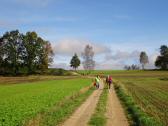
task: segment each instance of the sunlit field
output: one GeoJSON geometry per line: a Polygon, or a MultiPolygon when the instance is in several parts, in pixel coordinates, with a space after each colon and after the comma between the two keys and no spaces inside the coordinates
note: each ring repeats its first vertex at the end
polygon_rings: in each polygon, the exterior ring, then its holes
{"type": "MultiPolygon", "coordinates": [[[[91,75],[98,75],[102,76],[111,75],[116,78],[128,77],[132,78],[133,77],[161,77],[168,76],[168,72],[166,71],[160,71],[146,70],[147,71],[139,70],[129,70],[131,71],[127,70],[129,71],[125,70],[93,70],[88,74],[91,75]]],[[[78,73],[83,74],[89,73],[88,72],[81,70],[79,70],[78,73]]]]}
{"type": "Polygon", "coordinates": [[[146,113],[151,117],[155,118],[158,121],[164,124],[165,126],[168,125],[168,71],[92,71],[92,74],[107,75],[112,75],[115,80],[119,81],[119,82],[126,90],[129,95],[132,96],[136,104],[140,106],[142,110],[146,113]]]}
{"type": "MultiPolygon", "coordinates": [[[[58,107],[60,103],[65,102],[65,99],[76,95],[80,93],[78,92],[83,88],[90,85],[91,83],[89,79],[66,79],[62,78],[62,80],[51,80],[28,83],[12,84],[2,84],[2,82],[1,81],[0,90],[0,125],[7,126],[16,126],[25,124],[30,120],[35,117],[39,114],[48,112],[52,107],[56,106],[58,107]]],[[[60,114],[56,116],[58,116],[62,117],[60,114]]]]}

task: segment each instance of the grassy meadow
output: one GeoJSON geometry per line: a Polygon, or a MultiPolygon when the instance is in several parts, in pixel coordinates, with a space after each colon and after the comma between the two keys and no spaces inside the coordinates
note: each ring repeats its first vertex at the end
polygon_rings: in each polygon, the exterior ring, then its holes
{"type": "MultiPolygon", "coordinates": [[[[64,106],[65,101],[67,105],[69,101],[72,103],[70,104],[75,106],[70,106],[70,110],[66,109],[62,112],[62,110],[59,114],[63,113],[64,111],[64,116],[58,115],[55,116],[60,117],[64,117],[68,112],[72,112],[73,109],[82,102],[87,95],[83,96],[77,101],[71,102],[73,101],[73,97],[79,97],[80,95],[79,93],[81,89],[85,88],[91,84],[91,81],[88,79],[83,79],[79,78],[75,79],[64,79],[64,78],[57,80],[47,80],[35,82],[26,82],[17,84],[3,83],[5,79],[2,77],[3,78],[1,82],[0,83],[0,125],[7,126],[15,126],[26,125],[32,118],[36,118],[39,114],[43,114],[54,111],[56,113],[57,108],[56,110],[55,106],[60,106],[58,105],[64,106]],[[52,110],[53,106],[55,108],[52,110]]],[[[53,118],[50,116],[48,116],[48,119],[53,118]]],[[[20,78],[16,78],[17,81],[20,78]]]]}

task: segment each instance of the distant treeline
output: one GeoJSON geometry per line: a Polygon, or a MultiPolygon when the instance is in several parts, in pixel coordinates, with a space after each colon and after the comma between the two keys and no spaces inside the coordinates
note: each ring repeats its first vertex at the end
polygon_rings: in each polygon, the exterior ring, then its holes
{"type": "MultiPolygon", "coordinates": [[[[168,46],[164,45],[163,44],[160,48],[160,54],[161,55],[157,56],[155,63],[155,66],[160,69],[163,70],[168,70],[168,46]]],[[[139,61],[142,66],[143,71],[145,69],[145,65],[149,63],[148,56],[145,51],[143,51],[140,53],[139,60],[139,61]]],[[[125,65],[124,68],[126,70],[139,70],[140,68],[141,67],[135,64],[131,64],[133,65],[125,65]]]]}
{"type": "Polygon", "coordinates": [[[47,71],[48,67],[53,60],[52,61],[53,51],[50,42],[44,40],[40,37],[38,36],[36,32],[28,32],[25,34],[20,33],[18,30],[13,31],[7,32],[1,37],[0,38],[0,74],[3,75],[12,75],[27,74],[40,73],[44,73],[47,71]]]}

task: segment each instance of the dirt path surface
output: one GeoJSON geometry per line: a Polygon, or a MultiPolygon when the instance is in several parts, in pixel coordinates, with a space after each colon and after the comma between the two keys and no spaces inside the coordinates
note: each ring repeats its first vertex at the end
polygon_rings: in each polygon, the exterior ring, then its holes
{"type": "Polygon", "coordinates": [[[107,105],[107,114],[106,112],[107,118],[107,126],[129,126],[127,119],[124,113],[124,111],[116,94],[114,88],[112,84],[112,88],[109,91],[107,105]]]}
{"type": "Polygon", "coordinates": [[[103,87],[103,83],[101,81],[100,88],[100,89],[94,91],[84,103],[72,114],[72,117],[71,115],[69,119],[68,119],[62,124],[59,126],[87,126],[88,121],[89,121],[92,114],[93,114],[96,107],[96,105],[99,99],[100,95],[102,92],[103,87]]]}

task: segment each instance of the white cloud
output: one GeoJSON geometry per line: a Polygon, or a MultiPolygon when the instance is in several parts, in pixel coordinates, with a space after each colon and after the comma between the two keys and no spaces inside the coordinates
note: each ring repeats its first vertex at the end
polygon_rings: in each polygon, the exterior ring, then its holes
{"type": "Polygon", "coordinates": [[[122,51],[118,50],[118,52],[117,50],[115,54],[110,54],[106,55],[106,60],[113,59],[114,60],[118,60],[122,59],[123,60],[130,59],[134,59],[138,57],[139,57],[140,51],[135,50],[135,51],[130,52],[126,51],[122,51]]]}
{"type": "MultiPolygon", "coordinates": [[[[139,61],[139,57],[140,53],[142,50],[132,50],[134,49],[126,50],[118,49],[114,48],[113,44],[110,44],[110,47],[108,47],[102,44],[96,43],[98,44],[88,41],[76,39],[62,39],[64,40],[60,40],[54,47],[54,49],[56,56],[59,56],[63,58],[63,60],[57,64],[57,67],[65,68],[66,69],[70,69],[69,65],[69,61],[74,53],[76,53],[80,56],[82,51],[83,51],[85,46],[88,44],[92,45],[95,52],[96,69],[123,69],[124,66],[127,65],[135,64],[140,65],[139,61]],[[61,63],[64,62],[63,64],[61,63]]],[[[146,68],[151,69],[155,68],[154,63],[156,59],[156,58],[159,54],[157,51],[153,52],[150,51],[150,52],[151,53],[147,52],[149,59],[149,64],[146,65],[146,68]]],[[[79,69],[83,69],[82,64],[79,68],[79,69]]],[[[123,46],[122,48],[124,48],[123,46]]]]}
{"type": "Polygon", "coordinates": [[[107,53],[104,58],[104,61],[100,62],[99,61],[96,65],[96,69],[123,69],[125,65],[137,64],[136,63],[138,62],[140,51],[137,50],[133,51],[122,51],[120,50],[114,51],[114,49],[112,53],[107,53]]]}
{"type": "Polygon", "coordinates": [[[149,64],[146,65],[146,67],[150,69],[154,69],[155,67],[155,63],[156,59],[159,54],[159,52],[155,51],[157,52],[153,52],[150,56],[149,54],[149,64]]]}
{"type": "Polygon", "coordinates": [[[125,64],[124,65],[121,61],[115,60],[109,60],[107,61],[96,63],[96,69],[103,70],[104,70],[115,69],[113,70],[123,69],[123,68],[125,64]]]}
{"type": "Polygon", "coordinates": [[[110,52],[110,49],[107,47],[103,45],[94,43],[88,41],[75,39],[62,39],[64,40],[60,40],[54,47],[54,51],[57,56],[57,54],[62,55],[66,55],[70,56],[74,54],[74,53],[78,53],[76,54],[81,55],[82,52],[87,44],[91,45],[92,46],[95,53],[96,54],[101,54],[110,52]]]}

